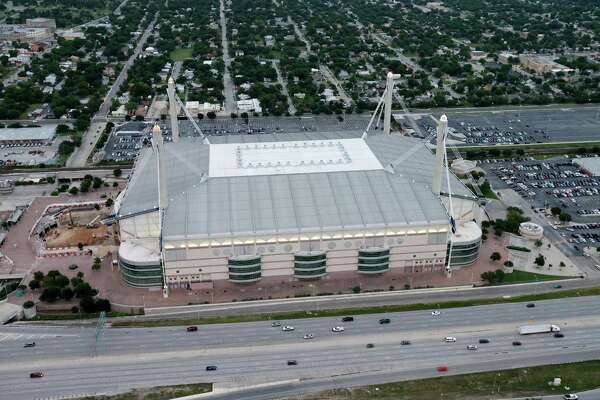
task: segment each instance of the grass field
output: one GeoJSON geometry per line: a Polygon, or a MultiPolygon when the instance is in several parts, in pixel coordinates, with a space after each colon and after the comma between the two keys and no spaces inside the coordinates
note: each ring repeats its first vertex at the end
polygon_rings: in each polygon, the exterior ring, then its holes
{"type": "Polygon", "coordinates": [[[514,270],[511,274],[506,274],[502,282],[503,285],[508,284],[522,283],[533,282],[537,282],[555,280],[568,279],[573,277],[559,276],[539,274],[523,271],[514,270]]]}
{"type": "Polygon", "coordinates": [[[569,386],[571,393],[600,387],[600,361],[594,361],[566,364],[560,364],[500,371],[461,375],[402,382],[357,388],[332,390],[314,395],[303,396],[296,399],[309,400],[424,400],[441,399],[448,400],[503,399],[507,398],[565,394],[564,386],[569,386]],[[550,387],[547,383],[556,377],[562,377],[562,387],[550,387]]]}
{"type": "Polygon", "coordinates": [[[523,302],[585,296],[600,296],[600,286],[595,288],[563,290],[545,293],[525,295],[506,298],[501,297],[497,298],[469,300],[435,303],[423,303],[356,308],[322,310],[318,311],[305,311],[264,314],[251,314],[215,317],[180,319],[149,320],[139,321],[112,321],[112,327],[141,327],[174,326],[231,323],[274,320],[288,320],[292,319],[356,315],[423,310],[435,308],[447,308],[466,307],[493,304],[523,302]]]}
{"type": "Polygon", "coordinates": [[[187,59],[192,58],[193,53],[191,48],[177,48],[170,53],[170,58],[175,61],[183,61],[187,59]]]}
{"type": "Polygon", "coordinates": [[[162,386],[150,388],[138,389],[117,395],[109,396],[95,396],[80,398],[80,400],[168,400],[179,397],[187,396],[204,393],[212,391],[212,383],[200,383],[198,384],[189,384],[169,386],[162,386]]]}

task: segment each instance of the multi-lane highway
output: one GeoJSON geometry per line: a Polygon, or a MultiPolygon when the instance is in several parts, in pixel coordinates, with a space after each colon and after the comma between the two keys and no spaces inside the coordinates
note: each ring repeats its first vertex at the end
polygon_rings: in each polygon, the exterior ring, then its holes
{"type": "Polygon", "coordinates": [[[535,308],[528,308],[521,303],[441,310],[439,317],[424,311],[356,316],[354,322],[343,323],[339,317],[282,321],[296,328],[288,333],[268,322],[200,326],[197,332],[187,332],[185,327],[143,328],[133,329],[107,328],[94,351],[95,327],[71,326],[67,327],[19,325],[0,327],[0,382],[3,388],[20,388],[12,392],[0,391],[0,399],[31,399],[82,394],[113,393],[136,387],[198,382],[214,382],[217,389],[246,387],[269,382],[285,382],[281,385],[250,389],[244,392],[221,392],[218,398],[262,399],[332,387],[368,384],[435,376],[437,366],[447,365],[450,373],[509,368],[521,366],[598,358],[600,354],[600,315],[597,310],[598,296],[538,302],[535,308]],[[516,331],[519,324],[546,322],[560,325],[566,337],[556,338],[549,334],[520,337],[516,331]],[[479,344],[479,351],[468,351],[465,346],[478,343],[479,338],[489,338],[490,344],[479,344]],[[29,372],[44,371],[45,377],[30,380],[29,372]],[[444,336],[456,336],[457,343],[443,343],[444,336]],[[344,326],[345,332],[335,333],[330,330],[337,325],[344,326]],[[389,324],[378,324],[381,317],[391,318],[389,324]],[[206,365],[217,365],[217,371],[205,371],[206,365]],[[36,341],[34,348],[23,348],[24,343],[36,341]],[[518,338],[524,345],[514,347],[511,342],[518,338]],[[287,360],[297,360],[298,366],[287,366],[287,360]],[[302,339],[307,332],[316,336],[311,340],[302,339]],[[411,345],[401,345],[401,340],[411,340],[411,345]],[[372,342],[373,348],[365,347],[372,342]]]}

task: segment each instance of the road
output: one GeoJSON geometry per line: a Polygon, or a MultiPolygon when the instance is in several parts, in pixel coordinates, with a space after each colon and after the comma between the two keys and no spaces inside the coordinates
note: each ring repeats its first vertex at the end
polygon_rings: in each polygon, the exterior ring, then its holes
{"type": "Polygon", "coordinates": [[[319,65],[319,69],[321,73],[336,89],[338,93],[339,98],[347,104],[352,104],[352,100],[343,87],[332,71],[328,67],[324,65],[319,65]]]}
{"type": "Polygon", "coordinates": [[[521,303],[441,310],[441,316],[432,316],[429,310],[385,314],[392,322],[383,326],[377,322],[384,314],[357,316],[354,322],[343,323],[346,332],[334,333],[330,328],[342,324],[337,317],[289,321],[297,328],[292,332],[284,332],[267,321],[225,325],[200,326],[197,332],[186,332],[185,327],[106,329],[97,348],[97,356],[92,356],[95,328],[82,326],[60,327],[33,325],[16,325],[0,327],[0,359],[13,361],[0,364],[0,383],[4,388],[19,387],[19,393],[0,392],[0,399],[19,400],[85,394],[116,393],[136,387],[198,382],[214,382],[216,390],[233,390],[270,382],[288,382],[284,385],[211,396],[220,399],[270,399],[286,393],[282,388],[300,393],[330,387],[343,387],[436,376],[436,366],[447,365],[450,373],[456,373],[600,358],[600,318],[597,307],[599,297],[538,301],[535,308],[527,308],[521,303]],[[566,336],[561,339],[545,334],[522,337],[517,334],[517,326],[535,321],[559,324],[566,336]],[[491,343],[480,345],[479,351],[468,351],[465,347],[483,337],[488,338],[491,343]],[[43,379],[30,379],[28,374],[38,369],[46,374],[43,379]],[[443,343],[444,336],[456,336],[457,343],[443,343]],[[306,341],[302,338],[305,333],[314,333],[315,339],[306,341]],[[22,348],[25,342],[36,341],[35,348],[22,348]],[[218,371],[205,371],[205,365],[217,365],[218,371]],[[413,341],[410,346],[403,346],[398,342],[405,339],[413,341]],[[524,344],[518,347],[510,343],[517,338],[524,344]],[[298,366],[287,366],[289,359],[297,360],[298,366]],[[375,348],[367,349],[366,343],[373,343],[375,348]]]}
{"type": "Polygon", "coordinates": [[[145,44],[156,23],[157,15],[156,15],[144,32],[139,40],[137,45],[129,59],[125,63],[121,71],[113,84],[107,93],[98,111],[94,117],[90,126],[83,136],[81,146],[77,148],[68,160],[65,166],[72,167],[82,167],[86,165],[87,161],[103,131],[106,125],[106,121],[112,102],[122,85],[126,81],[128,71],[134,63],[136,59],[142,52],[145,44]]]}
{"type": "MultiPolygon", "coordinates": [[[[476,288],[465,286],[450,288],[402,290],[398,291],[339,295],[289,299],[261,300],[247,302],[153,308],[145,308],[146,314],[145,318],[155,319],[160,318],[212,316],[219,315],[234,315],[299,311],[312,311],[317,310],[362,307],[373,307],[389,305],[422,303],[435,304],[444,302],[474,299],[495,298],[503,296],[514,296],[530,294],[537,294],[556,291],[551,282],[540,282],[505,286],[480,287],[476,288]]],[[[570,289],[596,287],[600,285],[600,280],[590,274],[590,279],[580,279],[564,280],[560,283],[564,289],[570,289]]],[[[131,319],[129,316],[123,319],[131,319]]]]}
{"type": "Polygon", "coordinates": [[[272,65],[276,72],[278,81],[282,88],[282,93],[286,96],[288,103],[288,111],[290,115],[295,115],[296,111],[293,101],[288,91],[287,82],[284,78],[281,72],[279,65],[279,60],[271,60],[272,65]]]}
{"type": "Polygon", "coordinates": [[[227,36],[227,25],[225,13],[225,0],[220,0],[220,15],[221,37],[224,66],[223,80],[225,101],[224,102],[224,112],[228,114],[237,112],[237,107],[235,99],[235,89],[233,81],[231,77],[231,59],[229,53],[229,46],[227,36]]]}

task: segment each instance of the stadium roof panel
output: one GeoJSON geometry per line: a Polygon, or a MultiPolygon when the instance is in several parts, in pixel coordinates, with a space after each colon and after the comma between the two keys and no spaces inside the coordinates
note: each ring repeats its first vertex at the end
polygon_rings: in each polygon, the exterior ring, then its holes
{"type": "MultiPolygon", "coordinates": [[[[179,143],[165,144],[165,167],[168,185],[169,206],[165,213],[163,236],[171,240],[209,237],[227,237],[243,235],[264,235],[282,233],[364,229],[369,228],[448,223],[447,211],[431,190],[433,156],[420,140],[394,135],[371,135],[366,140],[342,138],[320,133],[228,136],[226,147],[204,144],[197,138],[182,138],[179,143]],[[302,166],[297,162],[315,156],[314,152],[306,157],[294,153],[293,142],[315,141],[319,147],[322,140],[337,141],[356,158],[355,166],[335,169],[320,164],[321,170],[302,166]],[[280,173],[264,171],[254,174],[239,173],[231,163],[235,156],[236,143],[246,143],[248,137],[280,146],[254,152],[246,160],[285,159],[298,163],[297,167],[280,173]],[[218,172],[221,165],[234,170],[227,173],[218,172]],[[230,160],[210,160],[222,156],[230,160]]],[[[122,216],[156,208],[158,204],[157,163],[151,148],[146,148],[141,152],[118,214],[122,216]]],[[[470,191],[455,177],[451,175],[453,195],[473,197],[470,191]]],[[[334,152],[341,152],[340,147],[334,144],[334,152]]]]}

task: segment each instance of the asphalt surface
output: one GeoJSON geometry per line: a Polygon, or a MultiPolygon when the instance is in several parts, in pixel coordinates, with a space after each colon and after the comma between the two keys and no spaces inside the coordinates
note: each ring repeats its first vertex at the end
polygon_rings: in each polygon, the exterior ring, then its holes
{"type": "Polygon", "coordinates": [[[231,59],[229,53],[229,46],[227,36],[227,25],[225,13],[225,0],[220,0],[220,16],[221,36],[221,40],[223,55],[224,66],[223,79],[225,100],[224,101],[224,112],[227,114],[232,113],[237,111],[237,105],[235,99],[235,90],[233,81],[231,77],[231,59]]]}
{"type": "Polygon", "coordinates": [[[600,316],[597,310],[598,296],[537,302],[535,308],[528,308],[522,303],[441,310],[441,316],[432,316],[430,310],[411,312],[356,316],[354,322],[343,323],[339,317],[280,321],[295,327],[294,332],[284,332],[267,321],[237,324],[200,326],[197,332],[187,332],[185,327],[121,329],[106,328],[98,345],[94,350],[95,329],[91,327],[55,327],[24,325],[0,327],[0,360],[12,360],[0,365],[0,385],[5,388],[19,388],[18,392],[0,391],[0,399],[63,398],[70,395],[113,393],[134,388],[197,382],[214,382],[217,393],[212,397],[222,399],[260,399],[277,398],[284,394],[419,378],[438,375],[436,366],[447,365],[450,373],[497,369],[598,358],[600,354],[600,316]],[[518,326],[529,323],[552,323],[561,325],[565,338],[555,338],[550,334],[518,336],[518,326]],[[282,385],[250,388],[242,392],[218,392],[258,385],[269,382],[286,382],[282,385]],[[477,343],[479,338],[489,338],[490,344],[480,344],[478,351],[468,351],[465,346],[477,343]],[[43,371],[45,375],[42,379],[29,379],[29,372],[43,371]],[[443,343],[444,336],[456,336],[457,343],[443,343]],[[380,325],[377,321],[383,317],[391,318],[391,324],[380,325]],[[345,326],[345,332],[335,333],[330,330],[335,326],[345,326]],[[204,371],[207,365],[217,365],[218,371],[204,371]],[[303,340],[305,333],[314,333],[315,339],[303,340]],[[24,343],[36,341],[34,348],[23,348],[24,343]],[[518,338],[524,345],[515,347],[510,343],[518,338]],[[297,360],[298,366],[287,366],[287,360],[297,360]],[[412,345],[401,345],[400,340],[411,340],[412,345]],[[366,343],[374,343],[374,348],[366,348],[366,343]]]}

